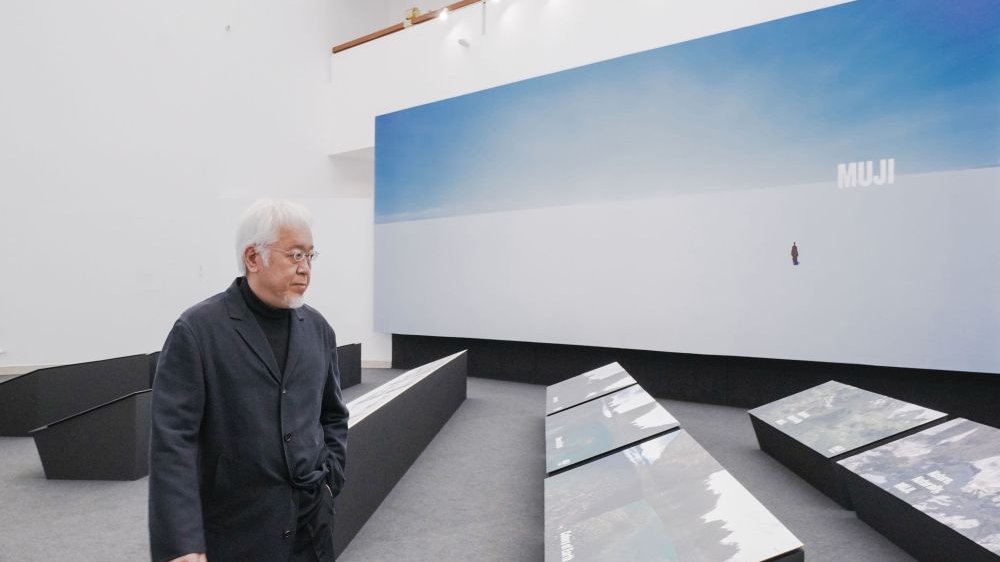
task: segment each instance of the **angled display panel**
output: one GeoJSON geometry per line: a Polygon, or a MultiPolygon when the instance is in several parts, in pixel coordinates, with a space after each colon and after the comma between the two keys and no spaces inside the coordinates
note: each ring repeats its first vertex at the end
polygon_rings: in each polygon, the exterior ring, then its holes
{"type": "Polygon", "coordinates": [[[748,411],[761,449],[770,454],[845,507],[851,507],[850,500],[835,463],[839,460],[892,439],[904,436],[945,420],[947,414],[833,381],[828,382],[748,411]]]}
{"type": "Polygon", "coordinates": [[[840,461],[846,470],[848,483],[858,516],[921,560],[1000,561],[1000,430],[964,419],[958,418],[840,461]]]}
{"type": "Polygon", "coordinates": [[[342,552],[413,463],[466,398],[467,380],[467,354],[463,351],[406,372],[348,403],[346,408],[350,411],[348,457],[345,477],[349,483],[335,501],[338,512],[334,535],[335,551],[342,552]]]}
{"type": "Polygon", "coordinates": [[[546,416],[565,409],[637,383],[619,363],[615,362],[549,386],[546,391],[546,416]]]}
{"type": "Polygon", "coordinates": [[[610,560],[755,562],[769,560],[803,560],[802,543],[792,534],[685,431],[678,430],[546,479],[545,486],[545,562],[606,562],[610,560]]]}
{"type": "Polygon", "coordinates": [[[678,421],[638,384],[546,417],[546,472],[552,473],[679,427],[678,421]]]}
{"type": "Polygon", "coordinates": [[[464,355],[463,351],[416,368],[410,370],[396,377],[363,395],[351,401],[348,405],[350,413],[349,429],[359,424],[368,416],[410,388],[416,385],[422,380],[434,373],[443,366],[464,355]]]}

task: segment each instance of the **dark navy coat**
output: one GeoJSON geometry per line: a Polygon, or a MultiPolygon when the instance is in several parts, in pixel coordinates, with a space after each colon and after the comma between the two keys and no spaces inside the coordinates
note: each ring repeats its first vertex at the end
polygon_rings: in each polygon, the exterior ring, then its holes
{"type": "Polygon", "coordinates": [[[285,373],[280,373],[267,340],[234,282],[227,290],[185,311],[174,325],[160,354],[153,386],[149,492],[149,526],[153,562],[163,562],[191,552],[207,552],[210,562],[276,562],[289,560],[297,518],[296,499],[297,488],[314,488],[325,481],[337,495],[344,483],[348,412],[342,401],[334,331],[317,311],[307,306],[292,311],[285,373]]]}

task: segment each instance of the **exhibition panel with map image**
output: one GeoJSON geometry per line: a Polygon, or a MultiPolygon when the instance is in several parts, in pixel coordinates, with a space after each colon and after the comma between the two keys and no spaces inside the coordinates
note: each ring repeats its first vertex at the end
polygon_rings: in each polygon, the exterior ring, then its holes
{"type": "Polygon", "coordinates": [[[845,508],[852,509],[851,499],[836,461],[946,420],[946,414],[834,381],[828,382],[748,411],[759,447],[845,508]]]}
{"type": "Polygon", "coordinates": [[[546,417],[546,470],[550,473],[573,465],[679,427],[679,423],[673,416],[639,385],[634,385],[546,417]]]}
{"type": "MultiPolygon", "coordinates": [[[[1000,430],[962,418],[958,418],[840,461],[841,466],[871,485],[903,502],[908,507],[935,521],[940,529],[947,529],[949,533],[937,533],[934,526],[919,534],[932,535],[935,542],[942,545],[946,541],[957,546],[949,549],[951,557],[960,556],[958,549],[972,541],[980,550],[969,553],[977,560],[1000,560],[1000,430]],[[955,533],[963,538],[957,543],[951,538],[955,533]]],[[[879,530],[886,531],[905,547],[908,539],[921,540],[911,527],[895,533],[892,528],[879,530]]],[[[908,515],[891,512],[887,517],[874,514],[874,521],[904,519],[908,515]]],[[[898,502],[873,501],[872,509],[892,509],[898,502]]]]}
{"type": "Polygon", "coordinates": [[[546,391],[546,415],[551,414],[637,383],[619,363],[615,362],[549,386],[546,391]]]}
{"type": "Polygon", "coordinates": [[[944,413],[834,381],[829,381],[820,385],[750,410],[749,415],[792,437],[823,456],[831,458],[936,421],[942,421],[947,417],[944,413]]]}
{"type": "Polygon", "coordinates": [[[545,479],[545,561],[549,562],[573,560],[577,562],[619,560],[753,562],[768,560],[802,560],[802,544],[684,430],[678,430],[545,479]]]}
{"type": "Polygon", "coordinates": [[[547,542],[545,560],[567,562],[571,560],[669,562],[679,562],[678,555],[670,536],[662,532],[663,524],[654,508],[645,500],[638,500],[613,510],[567,526],[558,532],[558,557],[553,542],[547,542]]]}

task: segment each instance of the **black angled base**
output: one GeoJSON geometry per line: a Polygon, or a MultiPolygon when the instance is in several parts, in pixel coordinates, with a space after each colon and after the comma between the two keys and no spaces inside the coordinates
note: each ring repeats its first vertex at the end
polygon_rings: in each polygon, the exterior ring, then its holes
{"type": "Polygon", "coordinates": [[[149,474],[149,446],[151,390],[131,394],[32,431],[46,477],[52,479],[95,480],[135,480],[149,474]]]}
{"type": "Polygon", "coordinates": [[[146,354],[40,369],[0,383],[0,436],[28,436],[31,430],[116,399],[131,393],[151,388],[150,359],[146,354]]]}
{"type": "Polygon", "coordinates": [[[838,461],[916,433],[945,420],[945,418],[924,424],[881,440],[874,441],[863,446],[831,457],[827,457],[808,447],[799,441],[769,424],[750,413],[751,422],[761,450],[767,453],[846,509],[853,509],[852,497],[844,480],[844,472],[838,461]]]}
{"type": "Polygon", "coordinates": [[[851,499],[838,471],[836,460],[857,452],[839,456],[832,459],[824,456],[751,414],[750,419],[761,450],[767,453],[846,509],[851,509],[851,499]]]}
{"type": "Polygon", "coordinates": [[[335,552],[342,553],[350,542],[413,463],[466,398],[467,372],[466,354],[462,354],[444,365],[349,428],[348,457],[345,489],[336,499],[337,514],[334,529],[335,552]]]}
{"type": "Polygon", "coordinates": [[[361,343],[349,344],[337,347],[338,365],[340,373],[342,389],[360,384],[362,371],[361,362],[361,343]]]}

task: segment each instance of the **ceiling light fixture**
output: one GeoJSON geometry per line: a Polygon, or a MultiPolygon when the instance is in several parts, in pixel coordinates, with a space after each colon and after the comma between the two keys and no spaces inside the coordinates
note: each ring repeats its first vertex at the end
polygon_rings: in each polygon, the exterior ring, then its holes
{"type": "Polygon", "coordinates": [[[419,9],[410,8],[406,11],[403,21],[353,40],[334,46],[331,51],[335,54],[357,46],[404,30],[413,26],[434,20],[447,20],[451,12],[457,10],[474,5],[480,6],[482,10],[483,23],[483,34],[485,34],[486,6],[490,3],[499,3],[499,0],[456,0],[442,8],[421,13],[419,9]]]}

